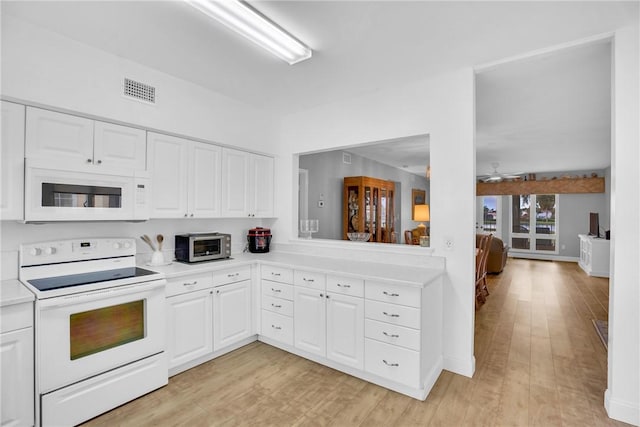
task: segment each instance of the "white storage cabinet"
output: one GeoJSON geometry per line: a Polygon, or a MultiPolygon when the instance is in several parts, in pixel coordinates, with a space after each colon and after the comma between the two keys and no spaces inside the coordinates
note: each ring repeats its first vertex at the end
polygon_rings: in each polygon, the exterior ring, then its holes
{"type": "Polygon", "coordinates": [[[75,170],[84,170],[88,167],[96,168],[94,172],[132,176],[135,171],[146,171],[146,134],[145,130],[100,121],[96,121],[86,118],[33,107],[26,107],[26,158],[42,159],[53,163],[52,168],[75,170]]]}
{"type": "Polygon", "coordinates": [[[604,277],[609,277],[610,265],[610,240],[608,240],[587,235],[579,235],[580,243],[580,252],[579,265],[589,276],[604,277]]]}
{"type": "Polygon", "coordinates": [[[1,144],[1,163],[0,216],[1,220],[24,220],[24,170],[25,120],[25,107],[19,104],[2,101],[1,119],[2,123],[1,144]]]}
{"type": "Polygon", "coordinates": [[[152,183],[151,218],[210,218],[219,217],[221,213],[221,148],[215,145],[149,132],[147,141],[149,166],[152,176],[152,183]]]}
{"type": "Polygon", "coordinates": [[[227,148],[222,148],[222,157],[223,182],[222,191],[222,216],[227,217],[272,217],[274,212],[274,158],[227,148]]]}
{"type": "Polygon", "coordinates": [[[0,353],[1,369],[0,373],[2,398],[1,405],[1,426],[23,426],[34,425],[35,414],[34,409],[34,355],[33,302],[24,303],[0,307],[0,353]]]}

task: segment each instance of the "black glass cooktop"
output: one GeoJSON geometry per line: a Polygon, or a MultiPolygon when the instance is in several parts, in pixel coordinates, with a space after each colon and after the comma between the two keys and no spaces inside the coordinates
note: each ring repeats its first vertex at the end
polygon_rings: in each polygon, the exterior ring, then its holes
{"type": "Polygon", "coordinates": [[[158,273],[137,267],[123,268],[86,273],[28,280],[28,283],[41,291],[45,291],[69,287],[92,284],[94,283],[105,282],[122,279],[148,276],[158,273]]]}

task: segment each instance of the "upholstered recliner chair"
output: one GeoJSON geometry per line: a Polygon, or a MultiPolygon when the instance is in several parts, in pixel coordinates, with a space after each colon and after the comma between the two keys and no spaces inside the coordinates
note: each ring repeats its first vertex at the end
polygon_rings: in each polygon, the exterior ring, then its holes
{"type": "MultiPolygon", "coordinates": [[[[489,256],[487,262],[487,273],[492,273],[496,274],[502,272],[506,263],[507,259],[508,249],[509,249],[508,245],[498,238],[494,236],[492,240],[489,252],[489,256]]],[[[481,234],[476,234],[476,246],[477,248],[482,236],[481,234]]]]}

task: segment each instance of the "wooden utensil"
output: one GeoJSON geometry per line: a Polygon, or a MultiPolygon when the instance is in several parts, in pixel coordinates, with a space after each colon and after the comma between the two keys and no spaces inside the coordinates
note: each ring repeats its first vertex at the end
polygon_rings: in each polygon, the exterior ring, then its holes
{"type": "Polygon", "coordinates": [[[162,247],[164,238],[162,234],[158,234],[157,237],[158,246],[158,250],[162,251],[162,247]]]}
{"type": "Polygon", "coordinates": [[[148,244],[153,251],[157,251],[156,250],[155,246],[151,240],[148,235],[144,234],[146,235],[140,236],[140,237],[144,242],[148,244]]]}

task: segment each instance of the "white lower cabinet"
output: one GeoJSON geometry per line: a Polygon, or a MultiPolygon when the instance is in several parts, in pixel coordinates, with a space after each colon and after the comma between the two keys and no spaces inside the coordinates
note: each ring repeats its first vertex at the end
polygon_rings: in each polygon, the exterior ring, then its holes
{"type": "Polygon", "coordinates": [[[294,294],[294,325],[295,347],[308,352],[322,356],[326,355],[326,321],[325,296],[324,291],[309,288],[295,287],[294,294]]]}
{"type": "Polygon", "coordinates": [[[213,289],[205,289],[198,291],[192,292],[167,298],[167,351],[169,363],[169,369],[173,368],[213,352],[213,289]]]}
{"type": "Polygon", "coordinates": [[[216,351],[220,349],[233,344],[253,334],[252,321],[251,286],[250,280],[246,280],[241,282],[226,285],[215,288],[214,297],[214,323],[213,346],[216,351]]]}
{"type": "Polygon", "coordinates": [[[333,293],[327,293],[327,300],[326,313],[327,321],[326,325],[327,335],[326,355],[328,359],[359,369],[363,369],[364,353],[364,302],[362,298],[355,297],[333,293]]]}
{"type": "Polygon", "coordinates": [[[1,394],[1,426],[23,426],[34,425],[34,354],[33,303],[25,303],[2,307],[0,311],[0,354],[1,368],[0,372],[1,394]]]}

